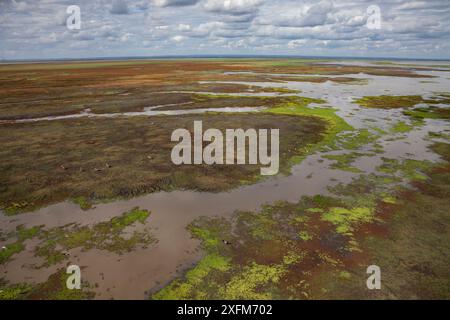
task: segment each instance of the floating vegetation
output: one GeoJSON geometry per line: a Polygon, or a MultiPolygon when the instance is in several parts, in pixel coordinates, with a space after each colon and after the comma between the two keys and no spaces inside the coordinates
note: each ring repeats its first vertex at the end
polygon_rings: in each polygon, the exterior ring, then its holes
{"type": "MultiPolygon", "coordinates": [[[[407,96],[388,96],[384,95],[380,96],[368,96],[354,100],[356,103],[363,107],[369,108],[388,109],[402,108],[411,110],[404,110],[403,114],[411,117],[416,120],[429,119],[450,119],[450,113],[449,108],[440,107],[439,105],[450,105],[450,98],[442,93],[441,95],[431,99],[426,99],[419,95],[407,96]],[[416,106],[420,104],[425,104],[429,105],[425,107],[421,106],[416,106]]],[[[406,127],[399,122],[396,126],[400,130],[406,130],[406,127]]],[[[393,130],[395,130],[395,126],[393,130]]]]}
{"type": "Polygon", "coordinates": [[[87,199],[86,197],[81,196],[73,199],[73,202],[79,205],[82,210],[88,210],[92,208],[92,202],[87,199]]]}
{"type": "Polygon", "coordinates": [[[14,255],[24,250],[24,241],[30,239],[36,239],[38,242],[34,249],[35,255],[45,259],[44,265],[38,267],[48,266],[62,262],[68,258],[68,251],[75,248],[80,248],[87,250],[94,248],[114,252],[120,254],[131,251],[139,246],[148,246],[156,241],[149,230],[141,231],[135,231],[127,236],[124,233],[124,229],[138,222],[144,224],[150,215],[150,211],[135,208],[117,217],[114,217],[108,221],[95,224],[92,226],[81,226],[77,224],[71,224],[61,227],[55,227],[47,230],[42,226],[36,226],[28,229],[21,226],[17,226],[16,231],[5,235],[5,239],[13,239],[13,242],[5,246],[5,249],[0,250],[0,264],[8,262],[14,255]]]}
{"type": "Polygon", "coordinates": [[[0,249],[0,264],[6,263],[13,255],[19,253],[25,249],[24,241],[25,241],[34,237],[41,231],[41,227],[39,226],[34,227],[30,228],[26,228],[21,225],[19,225],[14,232],[12,232],[6,235],[6,238],[10,238],[16,241],[11,243],[6,244],[4,248],[0,249]]]}
{"type": "Polygon", "coordinates": [[[450,108],[438,107],[430,106],[428,107],[418,107],[411,110],[409,110],[403,111],[403,114],[419,120],[426,119],[450,119],[450,108]]]}
{"type": "Polygon", "coordinates": [[[414,126],[406,123],[404,121],[400,121],[396,123],[393,126],[390,131],[393,133],[406,133],[411,131],[412,129],[413,131],[414,126]]]}
{"type": "Polygon", "coordinates": [[[50,276],[47,281],[37,284],[27,284],[23,283],[12,285],[5,282],[0,279],[0,300],[83,300],[92,299],[95,295],[91,287],[87,282],[82,280],[80,289],[76,289],[72,290],[67,288],[66,282],[70,274],[67,274],[64,269],[60,269],[50,276]]]}
{"type": "Polygon", "coordinates": [[[381,96],[368,96],[355,100],[355,104],[356,103],[363,107],[370,108],[386,109],[401,108],[410,108],[418,104],[422,103],[426,103],[427,100],[418,95],[408,96],[393,96],[383,95],[381,96]]]}
{"type": "Polygon", "coordinates": [[[387,174],[394,175],[397,173],[408,180],[426,180],[427,178],[425,172],[433,165],[427,161],[421,161],[410,159],[406,159],[402,161],[395,159],[391,159],[383,157],[383,164],[376,168],[378,171],[387,174]]]}
{"type": "Polygon", "coordinates": [[[372,154],[366,153],[350,152],[352,153],[338,154],[332,154],[322,155],[322,157],[331,160],[335,160],[336,162],[332,164],[331,165],[330,167],[334,169],[338,169],[351,172],[358,173],[362,172],[361,170],[350,165],[357,159],[363,156],[369,156],[372,154]]]}
{"type": "Polygon", "coordinates": [[[67,259],[67,251],[76,248],[81,248],[84,250],[95,249],[106,250],[120,254],[131,251],[140,245],[145,247],[156,241],[148,230],[144,231],[134,231],[128,238],[123,235],[124,228],[132,225],[137,222],[144,224],[150,215],[150,211],[135,208],[117,217],[115,217],[106,222],[101,222],[91,226],[80,226],[76,224],[70,224],[63,227],[57,227],[39,232],[39,238],[40,242],[35,249],[36,255],[45,259],[44,267],[55,264],[67,259]]]}

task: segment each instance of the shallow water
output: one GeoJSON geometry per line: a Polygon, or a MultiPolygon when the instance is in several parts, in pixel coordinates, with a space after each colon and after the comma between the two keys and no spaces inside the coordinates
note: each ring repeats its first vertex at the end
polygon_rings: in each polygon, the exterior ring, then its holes
{"type": "Polygon", "coordinates": [[[157,109],[169,106],[181,106],[185,104],[171,104],[167,105],[162,105],[150,107],[146,107],[143,111],[132,112],[112,113],[99,114],[90,112],[90,109],[86,109],[80,113],[60,116],[53,116],[12,120],[0,120],[0,124],[5,123],[23,123],[47,121],[51,121],[81,118],[111,118],[124,117],[147,116],[172,115],[199,114],[210,112],[227,113],[240,113],[260,111],[267,108],[263,106],[259,107],[238,107],[234,108],[230,107],[220,108],[207,108],[197,109],[175,110],[157,110],[157,109]]]}
{"type": "MultiPolygon", "coordinates": [[[[64,225],[72,222],[87,225],[110,219],[137,206],[152,212],[146,224],[137,228],[149,227],[158,240],[157,244],[122,255],[99,250],[84,251],[77,249],[67,252],[70,256],[69,263],[83,265],[82,278],[93,284],[98,282],[97,298],[145,299],[149,291],[153,291],[165,284],[201,258],[198,241],[191,238],[186,226],[196,218],[203,216],[229,216],[236,210],[257,210],[263,204],[283,200],[295,202],[305,195],[326,194],[330,186],[351,181],[357,174],[329,168],[333,161],[322,159],[319,153],[308,156],[301,164],[292,167],[292,175],[272,177],[253,185],[241,187],[228,192],[206,193],[187,191],[160,192],[131,199],[96,205],[92,210],[83,211],[75,204],[68,202],[59,203],[33,212],[10,217],[0,215],[0,225],[3,232],[9,231],[21,224],[31,226],[44,224],[47,228],[64,225]]],[[[420,72],[438,77],[430,79],[434,83],[421,83],[424,79],[354,75],[368,80],[368,84],[352,85],[329,82],[321,83],[296,82],[274,83],[231,82],[257,86],[278,87],[301,90],[301,96],[325,99],[328,105],[337,109],[337,114],[357,128],[378,128],[387,130],[398,120],[410,121],[397,110],[381,110],[361,108],[353,102],[355,98],[371,95],[404,95],[417,94],[429,96],[434,92],[450,91],[450,72],[420,72]]],[[[378,141],[384,148],[384,153],[356,160],[355,166],[367,173],[374,172],[376,167],[381,164],[381,157],[438,161],[438,156],[426,149],[430,142],[426,138],[428,131],[438,131],[450,128],[445,121],[428,120],[425,125],[405,134],[385,135],[378,141]]],[[[36,270],[25,265],[39,261],[31,252],[33,245],[30,241],[26,249],[7,264],[0,266],[0,275],[11,282],[34,281],[44,281],[57,267],[36,270]]],[[[138,112],[102,115],[94,115],[88,112],[82,116],[97,116],[104,117],[167,114],[197,113],[212,111],[220,113],[220,109],[208,109],[168,111],[156,111],[157,106],[138,112]]],[[[226,108],[231,112],[248,112],[246,108],[226,108]]],[[[255,93],[249,95],[262,95],[255,93]]]]}

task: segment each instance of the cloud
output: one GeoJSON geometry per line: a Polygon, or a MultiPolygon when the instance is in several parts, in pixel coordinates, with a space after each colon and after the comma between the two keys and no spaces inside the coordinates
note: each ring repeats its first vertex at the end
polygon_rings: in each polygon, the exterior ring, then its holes
{"type": "Polygon", "coordinates": [[[24,12],[29,9],[29,8],[28,4],[24,1],[20,1],[12,0],[13,5],[16,11],[17,10],[19,12],[24,12]]]}
{"type": "Polygon", "coordinates": [[[177,26],[177,30],[180,31],[190,31],[192,29],[190,24],[180,24],[177,26]]]}
{"type": "Polygon", "coordinates": [[[113,0],[112,3],[110,11],[110,13],[115,14],[128,14],[129,12],[128,6],[126,1],[124,0],[113,0]]]}
{"type": "Polygon", "coordinates": [[[186,6],[195,5],[200,0],[153,0],[153,2],[156,6],[163,7],[175,7],[186,6]]]}
{"type": "Polygon", "coordinates": [[[177,36],[174,36],[170,39],[174,41],[174,42],[178,42],[178,43],[183,41],[183,40],[186,38],[180,35],[175,35],[177,36]]]}
{"type": "Polygon", "coordinates": [[[297,48],[297,47],[305,45],[308,42],[304,39],[299,39],[297,40],[292,40],[288,42],[288,48],[293,49],[293,48],[297,48]]]}
{"type": "Polygon", "coordinates": [[[320,26],[326,24],[329,19],[329,13],[333,12],[334,8],[333,4],[329,1],[321,1],[321,2],[307,6],[290,8],[284,6],[283,10],[278,10],[277,14],[273,14],[273,10],[270,15],[268,21],[260,21],[264,24],[272,24],[277,26],[286,27],[309,27],[320,26]]]}
{"type": "Polygon", "coordinates": [[[257,12],[259,6],[263,3],[262,0],[207,0],[204,4],[204,8],[208,11],[217,13],[235,15],[243,15],[257,12]]]}

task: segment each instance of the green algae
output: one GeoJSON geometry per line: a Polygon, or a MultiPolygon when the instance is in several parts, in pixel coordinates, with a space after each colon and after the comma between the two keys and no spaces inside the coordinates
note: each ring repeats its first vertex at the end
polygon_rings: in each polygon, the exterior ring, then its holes
{"type": "Polygon", "coordinates": [[[397,199],[395,197],[387,195],[385,195],[381,200],[386,203],[391,204],[395,204],[397,203],[397,199]]]}
{"type": "Polygon", "coordinates": [[[450,223],[448,200],[450,195],[449,176],[449,166],[450,144],[441,144],[433,144],[430,148],[442,156],[444,162],[437,163],[424,170],[429,179],[413,181],[414,189],[403,187],[395,193],[395,197],[384,195],[382,208],[391,214],[389,221],[389,234],[379,237],[371,236],[366,238],[362,243],[362,248],[371,255],[370,263],[380,266],[383,271],[382,290],[367,290],[361,282],[366,273],[366,265],[347,269],[353,276],[345,281],[335,281],[335,272],[326,272],[315,282],[314,286],[323,289],[316,297],[332,299],[349,299],[357,297],[359,299],[448,299],[450,295],[450,273],[448,266],[450,259],[450,235],[449,231],[450,223]]]}
{"type": "Polygon", "coordinates": [[[429,146],[430,151],[431,150],[442,157],[445,161],[449,161],[450,163],[450,144],[448,143],[440,142],[436,142],[429,146]]]}
{"type": "Polygon", "coordinates": [[[297,94],[302,92],[301,90],[289,89],[290,88],[280,87],[264,87],[263,90],[265,92],[273,92],[283,94],[297,94]]]}
{"type": "Polygon", "coordinates": [[[449,108],[447,108],[430,106],[428,107],[418,107],[411,110],[407,110],[403,111],[403,114],[419,121],[425,119],[450,119],[450,113],[449,108]]]}
{"type": "Polygon", "coordinates": [[[156,241],[147,231],[139,232],[135,231],[128,237],[123,237],[123,232],[125,228],[132,225],[137,222],[144,224],[151,212],[135,208],[117,217],[115,217],[106,222],[101,222],[91,226],[81,226],[74,224],[70,224],[63,227],[57,227],[45,230],[39,233],[39,240],[41,241],[35,249],[36,255],[45,259],[44,266],[49,266],[60,262],[67,259],[65,251],[77,248],[81,248],[87,250],[94,248],[114,252],[120,254],[131,251],[139,245],[146,246],[156,241]]]}
{"type": "MultiPolygon", "coordinates": [[[[313,236],[307,231],[300,231],[299,234],[299,236],[302,240],[307,241],[313,239],[313,236]]],[[[299,222],[298,220],[295,221],[299,222]]]]}
{"type": "Polygon", "coordinates": [[[4,210],[5,214],[5,215],[10,216],[17,214],[24,211],[25,210],[30,207],[34,206],[34,203],[30,201],[23,201],[19,202],[13,202],[7,206],[3,205],[3,208],[0,207],[2,209],[4,210]]]}
{"type": "Polygon", "coordinates": [[[360,207],[348,209],[346,208],[335,207],[329,209],[326,213],[322,215],[322,219],[326,221],[330,222],[336,226],[336,232],[346,235],[352,235],[355,227],[356,226],[362,223],[368,223],[373,221],[374,217],[373,210],[367,207],[360,207]]]}
{"type": "MultiPolygon", "coordinates": [[[[375,253],[375,260],[365,261],[362,265],[376,264],[382,266],[383,270],[395,270],[394,275],[390,275],[388,284],[392,281],[396,295],[408,297],[414,293],[422,296],[443,297],[448,296],[447,281],[448,268],[443,268],[449,258],[442,255],[443,246],[433,228],[443,231],[433,222],[429,220],[448,212],[448,197],[450,189],[430,187],[430,183],[439,183],[448,186],[449,179],[443,178],[441,164],[437,164],[438,171],[429,171],[437,165],[409,159],[402,161],[384,158],[386,176],[373,174],[358,176],[349,184],[342,184],[330,189],[333,196],[304,197],[297,203],[293,204],[280,201],[272,205],[263,206],[260,212],[237,212],[232,220],[213,218],[203,218],[195,224],[194,234],[203,238],[202,242],[209,252],[214,252],[228,261],[225,271],[210,272],[197,282],[190,281],[188,294],[182,294],[183,298],[218,299],[298,299],[346,297],[351,298],[362,298],[375,296],[394,297],[387,292],[368,293],[364,282],[367,276],[358,262],[355,266],[354,260],[363,255],[375,253]],[[423,201],[422,196],[416,191],[385,183],[395,173],[417,184],[421,192],[430,193],[430,197],[440,197],[440,201],[428,200],[420,204],[420,209],[414,209],[414,216],[406,216],[410,207],[416,207],[415,201],[423,201]],[[424,263],[428,257],[441,254],[431,265],[433,271],[422,278],[407,277],[415,285],[407,286],[407,292],[402,293],[403,275],[417,275],[424,268],[421,264],[408,271],[410,263],[424,263]],[[386,217],[394,220],[395,232],[391,236],[380,238],[370,233],[371,228],[384,227],[386,217]],[[420,239],[414,239],[413,229],[401,225],[403,221],[415,224],[416,214],[420,214],[422,222],[420,239]],[[423,292],[424,279],[432,284],[423,292]],[[224,245],[219,239],[230,239],[231,245],[224,245]],[[404,192],[414,193],[413,204],[409,195],[405,198],[404,192]],[[419,245],[425,245],[428,250],[416,251],[419,245]],[[425,174],[427,179],[417,179],[417,174],[425,174]],[[438,210],[431,215],[427,215],[433,208],[438,210]],[[396,254],[389,253],[391,248],[395,248],[396,254]],[[403,262],[399,263],[396,257],[401,257],[403,262]],[[400,212],[392,218],[392,212],[400,212]]],[[[429,147],[446,159],[450,157],[450,144],[437,143],[429,147]]],[[[174,295],[186,280],[180,278],[168,286],[174,295]]],[[[395,178],[390,182],[399,182],[395,178]]]]}
{"type": "Polygon", "coordinates": [[[350,166],[356,159],[360,157],[369,155],[370,154],[353,152],[351,153],[332,155],[322,155],[322,157],[331,160],[335,160],[336,162],[332,164],[331,165],[330,167],[334,169],[339,169],[345,171],[356,173],[358,173],[362,172],[361,170],[355,167],[350,166]]]}
{"type": "Polygon", "coordinates": [[[94,297],[94,293],[89,291],[89,286],[86,282],[82,282],[82,286],[81,289],[71,289],[67,288],[67,280],[70,275],[65,272],[62,268],[61,270],[50,276],[47,281],[39,285],[35,289],[35,295],[41,299],[52,300],[85,300],[90,299],[94,297]]]}
{"type": "MultiPolygon", "coordinates": [[[[380,96],[368,96],[354,100],[362,107],[384,109],[393,109],[397,108],[410,109],[402,111],[404,115],[409,116],[416,121],[420,121],[424,119],[450,119],[450,112],[448,108],[444,108],[437,106],[441,104],[448,105],[450,101],[448,97],[442,95],[431,99],[426,99],[418,95],[406,96],[387,96],[384,95],[380,96]],[[428,107],[414,107],[419,104],[428,104],[428,107]]],[[[397,124],[397,130],[408,130],[399,132],[405,132],[409,131],[405,125],[397,124]]],[[[394,126],[393,130],[395,130],[394,126]]]]}
{"type": "Polygon", "coordinates": [[[188,271],[183,279],[177,279],[161,290],[153,295],[151,299],[158,300],[172,300],[195,299],[207,299],[207,295],[197,288],[203,283],[205,278],[212,273],[228,271],[229,267],[229,263],[228,259],[217,254],[212,253],[206,255],[194,268],[188,271]]]}
{"type": "Polygon", "coordinates": [[[406,159],[402,161],[395,159],[391,159],[383,157],[383,164],[377,167],[377,171],[387,174],[393,175],[398,174],[410,181],[413,180],[426,180],[427,176],[423,173],[432,165],[430,161],[422,161],[411,159],[406,159]]]}
{"type": "Polygon", "coordinates": [[[232,300],[242,299],[257,300],[267,300],[274,299],[274,297],[268,289],[279,282],[282,276],[286,271],[284,265],[262,265],[254,263],[245,267],[242,271],[231,278],[224,288],[220,290],[219,294],[223,299],[232,300]]]}
{"type": "Polygon", "coordinates": [[[432,131],[428,132],[428,138],[431,139],[442,139],[449,140],[450,142],[450,134],[442,132],[437,132],[432,131]]]}
{"type": "Polygon", "coordinates": [[[406,123],[404,121],[400,121],[396,123],[395,124],[391,129],[390,131],[393,133],[406,133],[411,131],[412,129],[413,131],[414,126],[406,123]]]}
{"type": "MultiPolygon", "coordinates": [[[[219,249],[223,241],[220,241],[220,233],[227,229],[222,220],[208,228],[199,228],[195,222],[189,226],[190,233],[195,237],[202,240],[202,246],[205,250],[206,254],[195,267],[188,271],[182,279],[176,279],[163,289],[152,295],[152,299],[159,300],[199,299],[203,299],[207,298],[206,294],[199,289],[210,277],[220,272],[226,272],[230,267],[230,258],[222,256],[219,249]]],[[[201,223],[200,219],[197,223],[201,223]]]]}
{"type": "Polygon", "coordinates": [[[354,235],[362,225],[372,222],[375,218],[373,209],[365,207],[349,207],[337,198],[318,195],[313,197],[304,197],[300,202],[293,204],[281,201],[274,204],[264,206],[260,212],[237,212],[233,223],[223,218],[200,218],[189,227],[192,234],[201,240],[206,254],[194,268],[186,272],[184,276],[176,279],[159,291],[152,295],[151,299],[253,299],[306,298],[310,296],[308,292],[308,282],[313,266],[319,265],[335,267],[342,266],[342,258],[328,253],[327,247],[322,244],[326,237],[334,238],[336,233],[343,236],[336,244],[344,252],[357,252],[358,244],[354,235]],[[318,230],[318,220],[322,220],[326,225],[318,230]],[[224,245],[221,239],[229,239],[231,245],[224,245]],[[308,243],[315,243],[314,250],[308,249],[308,243]]]}
{"type": "Polygon", "coordinates": [[[394,96],[382,95],[380,96],[366,96],[355,100],[355,104],[356,103],[363,107],[370,108],[388,109],[397,108],[409,108],[421,103],[427,102],[423,97],[418,95],[406,96],[394,96]]]}
{"type": "Polygon", "coordinates": [[[88,210],[92,208],[92,202],[85,197],[84,196],[80,196],[73,199],[73,202],[79,205],[82,210],[88,210]]]}
{"type": "Polygon", "coordinates": [[[18,225],[16,230],[6,235],[6,238],[12,238],[17,240],[12,243],[5,245],[5,249],[0,249],[0,264],[6,263],[12,256],[23,251],[25,248],[24,241],[25,241],[34,237],[40,232],[42,226],[37,226],[29,228],[26,228],[22,225],[18,225]]]}
{"type": "Polygon", "coordinates": [[[24,244],[21,242],[14,242],[14,243],[6,245],[5,248],[0,250],[0,264],[2,264],[9,260],[14,254],[19,253],[25,249],[24,244]]]}
{"type": "Polygon", "coordinates": [[[369,175],[360,175],[352,179],[351,182],[346,184],[340,183],[332,187],[328,187],[329,192],[340,197],[341,201],[347,203],[351,203],[354,206],[366,206],[374,203],[375,198],[384,193],[391,187],[385,183],[385,175],[367,174],[369,175]],[[366,205],[360,205],[357,203],[366,203],[366,205]],[[350,199],[353,201],[348,202],[348,199],[350,199]]]}
{"type": "Polygon", "coordinates": [[[32,286],[28,284],[23,284],[9,285],[9,287],[6,283],[2,283],[0,280],[0,300],[18,300],[26,298],[27,294],[29,294],[32,289],[32,286]]]}
{"type": "Polygon", "coordinates": [[[367,129],[362,129],[352,132],[348,133],[344,133],[340,135],[339,134],[338,145],[340,149],[352,150],[356,150],[361,148],[361,147],[371,143],[375,142],[380,136],[371,132],[367,129]]]}
{"type": "Polygon", "coordinates": [[[328,123],[328,127],[326,131],[323,135],[323,138],[321,142],[314,144],[310,144],[304,147],[302,156],[293,157],[293,163],[299,163],[304,159],[306,155],[319,150],[336,149],[337,138],[340,133],[353,130],[355,129],[351,126],[340,117],[336,115],[336,109],[329,107],[317,107],[311,108],[307,106],[311,103],[315,103],[320,104],[326,102],[323,100],[308,98],[292,98],[290,102],[284,103],[274,108],[267,110],[267,112],[278,114],[285,114],[318,117],[324,120],[328,123]]]}
{"type": "Polygon", "coordinates": [[[49,276],[49,278],[44,282],[36,284],[27,284],[23,283],[10,285],[5,282],[0,280],[0,300],[83,300],[92,299],[95,295],[90,289],[90,284],[82,280],[80,289],[71,289],[67,288],[67,280],[70,275],[66,273],[64,269],[58,269],[56,272],[49,276]]]}

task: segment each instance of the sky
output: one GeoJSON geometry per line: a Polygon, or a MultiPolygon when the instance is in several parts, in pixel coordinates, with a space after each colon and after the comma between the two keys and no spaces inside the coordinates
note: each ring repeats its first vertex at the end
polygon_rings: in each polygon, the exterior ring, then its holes
{"type": "Polygon", "coordinates": [[[319,1],[299,0],[68,0],[0,0],[0,59],[32,59],[183,55],[278,55],[425,58],[450,59],[450,0],[407,1],[403,0],[323,0],[319,1]],[[67,14],[67,8],[74,5],[80,8],[80,29],[73,28],[78,20],[72,13],[67,14]]]}

